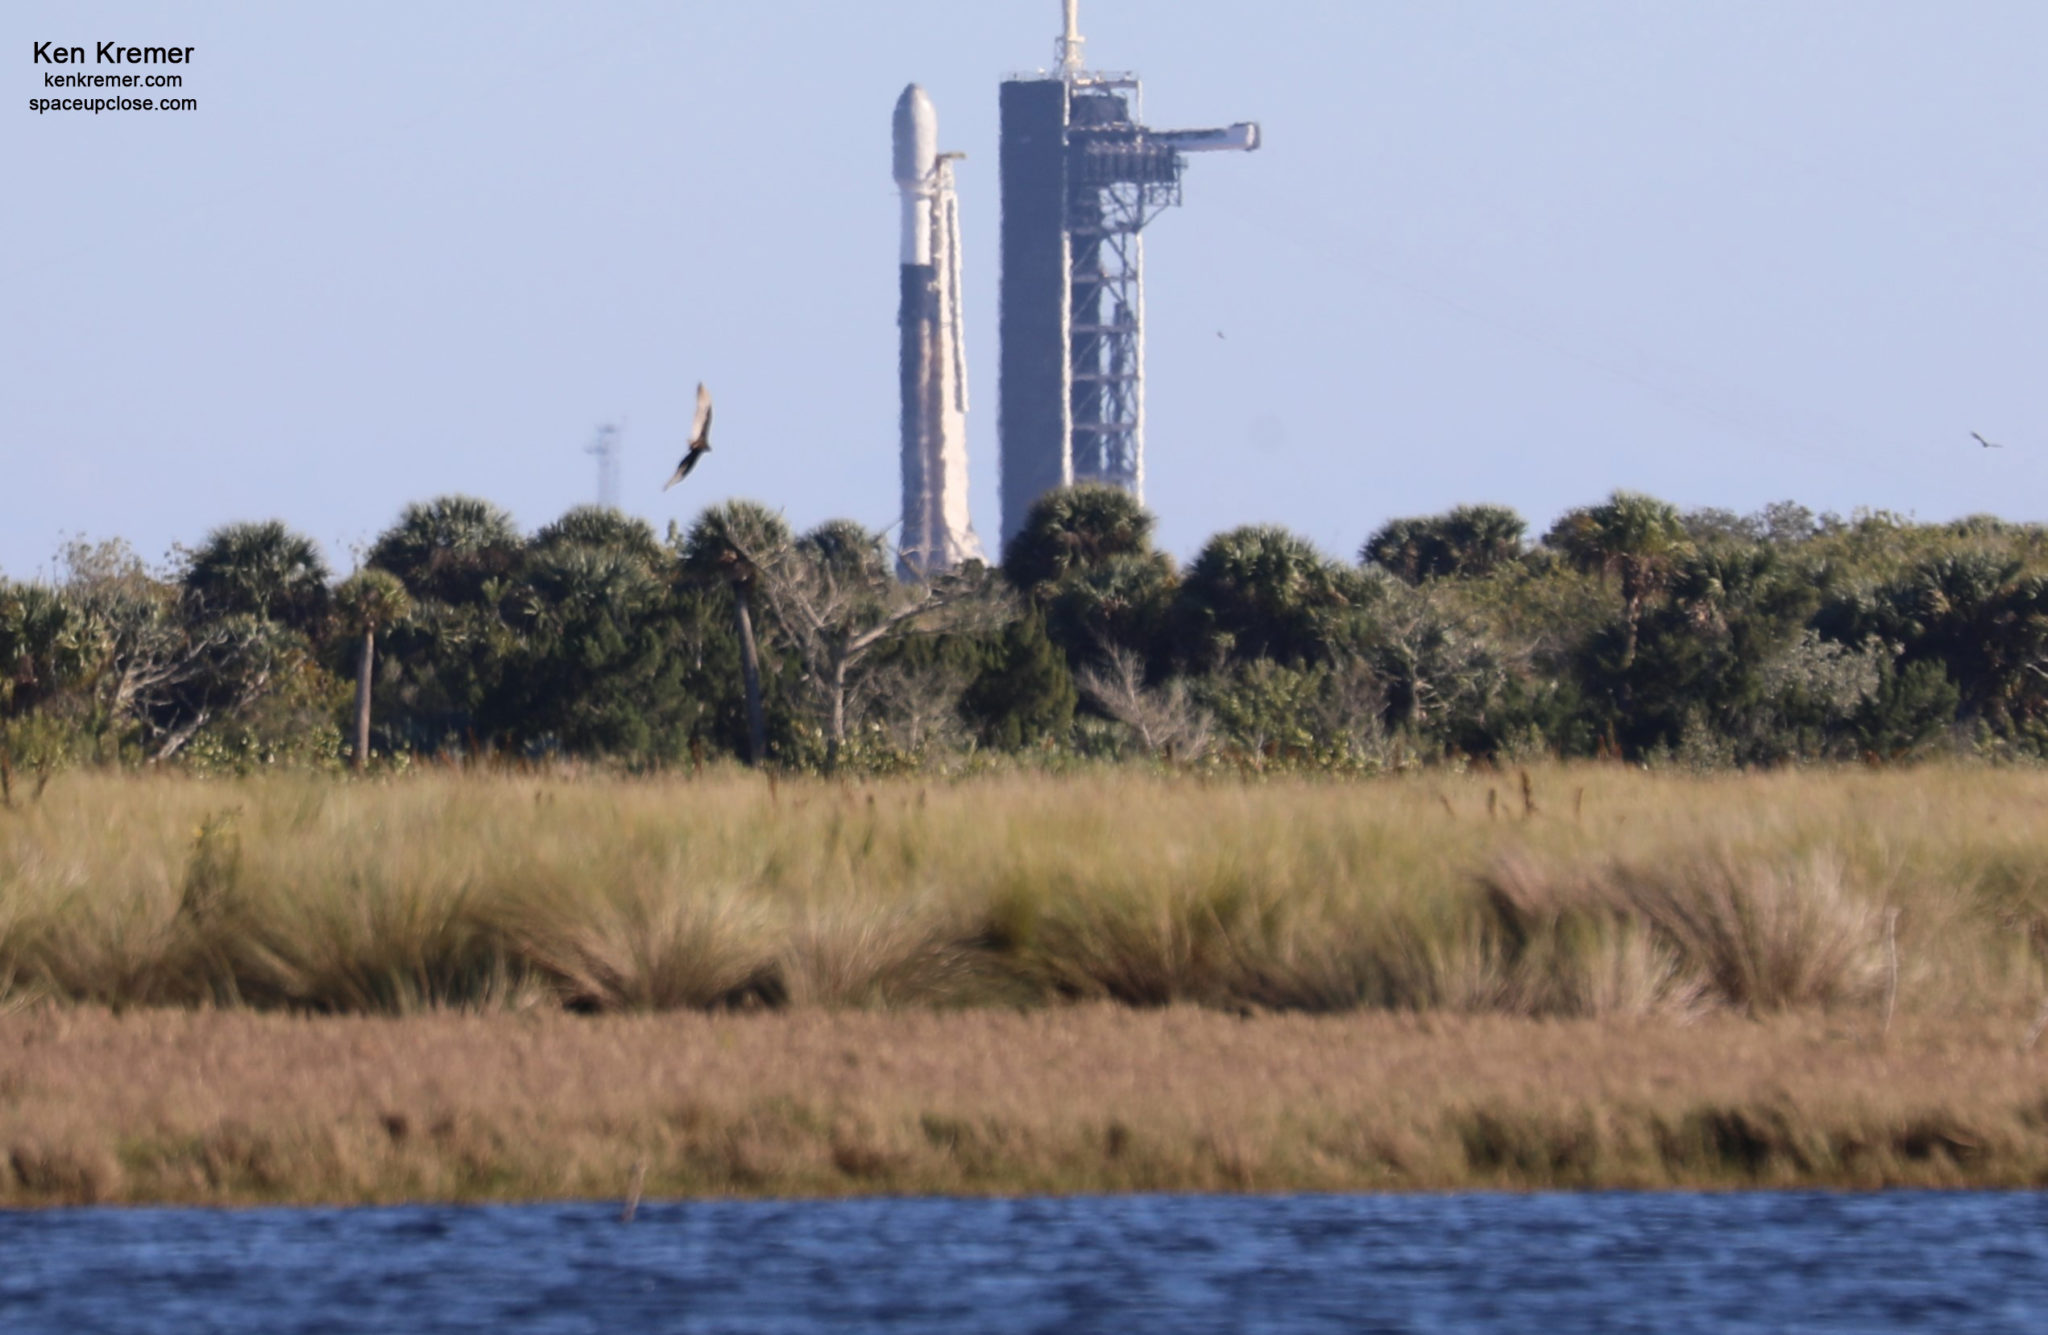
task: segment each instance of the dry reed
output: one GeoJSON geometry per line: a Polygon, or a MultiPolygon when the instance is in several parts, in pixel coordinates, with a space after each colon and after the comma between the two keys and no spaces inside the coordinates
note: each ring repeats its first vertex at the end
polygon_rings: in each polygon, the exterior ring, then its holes
{"type": "Polygon", "coordinates": [[[729,773],[645,780],[442,773],[360,783],[281,775],[236,782],[105,774],[70,775],[0,816],[0,1009],[43,1000],[113,1006],[238,1006],[346,1013],[557,1007],[594,1011],[743,1008],[1192,1003],[1238,1011],[1383,1009],[1685,1019],[1710,1011],[1873,1010],[1939,1015],[2040,1003],[2048,945],[2048,774],[1960,768],[1693,777],[1586,766],[1528,776],[1520,819],[1496,820],[1496,778],[1483,774],[1345,783],[1094,774],[850,785],[729,773]],[[1532,793],[1573,790],[1570,816],[1555,817],[1532,793]]]}

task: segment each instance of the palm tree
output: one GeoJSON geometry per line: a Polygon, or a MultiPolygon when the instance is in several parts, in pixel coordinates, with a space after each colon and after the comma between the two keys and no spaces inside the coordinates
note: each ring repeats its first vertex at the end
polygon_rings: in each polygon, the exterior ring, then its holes
{"type": "Polygon", "coordinates": [[[531,552],[566,546],[609,549],[627,553],[646,562],[651,567],[661,562],[662,549],[653,528],[644,520],[614,508],[596,505],[579,505],[568,510],[558,519],[540,529],[530,544],[531,552]]]}
{"type": "Polygon", "coordinates": [[[398,575],[412,595],[452,604],[475,601],[487,580],[508,574],[517,564],[523,546],[516,526],[507,512],[490,502],[466,496],[452,495],[406,506],[397,523],[380,536],[370,550],[366,564],[398,575]]]}
{"type": "Polygon", "coordinates": [[[761,685],[759,656],[750,603],[763,567],[791,547],[791,533],[781,517],[754,502],[728,501],[704,510],[685,537],[681,561],[685,570],[699,577],[723,582],[732,592],[740,650],[748,728],[749,764],[758,768],[766,759],[766,728],[761,685]]]}
{"type": "Polygon", "coordinates": [[[351,577],[336,590],[336,602],[348,628],[361,636],[356,675],[354,768],[360,772],[366,767],[370,750],[371,694],[377,632],[407,617],[411,602],[403,583],[388,571],[366,568],[351,577]]]}
{"type": "Polygon", "coordinates": [[[311,631],[328,608],[328,572],[315,542],[275,521],[257,523],[234,523],[215,528],[187,560],[181,588],[204,617],[249,615],[276,621],[301,631],[311,631]]]}
{"type": "Polygon", "coordinates": [[[1959,690],[1965,714],[1984,716],[2002,728],[2037,715],[2048,703],[2048,578],[2029,572],[2024,561],[1992,551],[1963,549],[1931,553],[1879,592],[1891,611],[1883,636],[1904,646],[1904,661],[1936,660],[1959,690]]]}
{"type": "Polygon", "coordinates": [[[1350,575],[1307,540],[1277,525],[1250,525],[1216,535],[1200,551],[1180,587],[1180,609],[1195,662],[1271,658],[1295,667],[1328,657],[1331,614],[1362,601],[1363,583],[1354,571],[1350,575]]]}
{"type": "Polygon", "coordinates": [[[1382,568],[1408,584],[1417,584],[1430,577],[1445,572],[1439,568],[1441,543],[1438,521],[1426,516],[1390,519],[1368,538],[1358,554],[1361,563],[1382,568]]]}
{"type": "Polygon", "coordinates": [[[30,710],[89,675],[104,657],[105,647],[81,613],[62,593],[43,584],[0,581],[0,718],[30,710]]]}
{"type": "Polygon", "coordinates": [[[1642,618],[1648,598],[1665,587],[1678,561],[1691,550],[1678,511],[1671,504],[1639,493],[1616,491],[1601,505],[1574,510],[1559,519],[1543,540],[1581,570],[1619,577],[1624,607],[1624,647],[1620,666],[1625,672],[1635,661],[1642,618]]]}
{"type": "Polygon", "coordinates": [[[1444,525],[1452,561],[1451,573],[1466,577],[1484,575],[1515,560],[1521,555],[1527,526],[1521,516],[1510,507],[1488,504],[1457,506],[1445,517],[1444,525]]]}
{"type": "Polygon", "coordinates": [[[1043,598],[1051,587],[1070,574],[1095,567],[1115,555],[1149,555],[1154,519],[1128,491],[1104,485],[1089,484],[1055,490],[1039,498],[1032,506],[1023,526],[1011,540],[1003,556],[1003,570],[1013,587],[1028,596],[1043,598]]]}
{"type": "Polygon", "coordinates": [[[1411,585],[1440,576],[1472,577],[1484,575],[1520,556],[1526,524],[1513,509],[1496,505],[1459,506],[1442,516],[1394,519],[1373,534],[1359,554],[1363,562],[1382,567],[1411,585]]]}
{"type": "Polygon", "coordinates": [[[1170,556],[1155,552],[1147,554],[1117,554],[1061,582],[1044,612],[1049,635],[1066,649],[1075,665],[1114,651],[1134,653],[1150,668],[1165,648],[1163,641],[1179,579],[1170,556]]]}
{"type": "Polygon", "coordinates": [[[816,567],[842,580],[877,587],[890,578],[888,559],[881,536],[870,532],[857,522],[848,518],[824,521],[797,540],[796,550],[816,567]]]}

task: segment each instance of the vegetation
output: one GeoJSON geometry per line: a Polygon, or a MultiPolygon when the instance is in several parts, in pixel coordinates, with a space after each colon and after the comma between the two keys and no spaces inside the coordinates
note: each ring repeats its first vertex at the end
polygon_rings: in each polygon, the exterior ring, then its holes
{"type": "Polygon", "coordinates": [[[1885,1041],[1825,1018],[1717,1019],[1681,1029],[1584,1021],[1539,1024],[1500,1017],[1284,1016],[1251,1021],[1186,1007],[1142,1012],[1095,1004],[1047,1014],[983,1011],[897,1016],[811,1010],[788,1014],[577,1017],[518,1015],[302,1019],[231,1012],[42,1011],[0,1019],[0,1206],[95,1202],[313,1203],[590,1197],[890,1193],[1008,1193],[1131,1190],[1406,1190],[1451,1188],[2037,1186],[2048,1177],[2039,1057],[2013,1041],[2019,1017],[1901,1021],[1885,1041]]]}
{"type": "Polygon", "coordinates": [[[843,520],[800,535],[759,504],[724,502],[661,539],[639,519],[577,508],[528,538],[489,502],[452,496],[409,507],[337,586],[312,543],[277,523],[228,525],[154,571],[117,543],[73,546],[54,582],[0,582],[0,776],[31,784],[70,763],[176,763],[208,771],[438,757],[574,758],[637,771],[738,759],[788,770],[953,771],[993,748],[1040,762],[1149,757],[1181,766],[1369,772],[1421,763],[1603,757],[1704,767],[1961,755],[2037,760],[2048,745],[2048,529],[1982,518],[1924,526],[1885,513],[1819,517],[1788,503],[1745,518],[1623,493],[1560,517],[1533,546],[1521,516],[1495,505],[1391,522],[1368,538],[1354,567],[1278,526],[1245,527],[1213,537],[1184,569],[1152,546],[1153,519],[1121,491],[1080,488],[1043,497],[997,571],[974,566],[929,586],[899,584],[881,538],[843,520]]]}
{"type": "Polygon", "coordinates": [[[1234,1012],[1379,1010],[1667,1020],[1819,1010],[1878,1025],[1882,1016],[2034,1010],[2048,995],[2048,773],[1981,767],[1695,776],[1591,765],[1354,781],[1149,776],[1107,766],[1055,776],[999,771],[971,781],[763,779],[734,770],[654,780],[450,770],[354,784],[289,774],[228,781],[74,773],[0,817],[0,1004],[244,1007],[337,1013],[537,1007],[580,1010],[1037,1007],[1100,999],[1143,1007],[1188,1003],[1234,1012]]]}
{"type": "Polygon", "coordinates": [[[1049,495],[1000,567],[901,584],[878,536],[838,521],[800,535],[758,504],[728,502],[663,535],[616,511],[577,508],[528,537],[489,503],[455,496],[409,507],[343,580],[282,524],[229,525],[153,570],[118,543],[73,545],[53,582],[0,582],[0,1203],[461,1198],[691,1192],[1968,1183],[2048,1181],[2036,1047],[2048,1025],[2047,770],[2048,650],[2048,530],[1985,519],[1921,526],[1887,515],[1687,512],[1626,492],[1562,517],[1531,547],[1519,515],[1485,505],[1386,525],[1352,566],[1271,525],[1218,534],[1183,568],[1151,545],[1152,519],[1120,492],[1049,495]]]}

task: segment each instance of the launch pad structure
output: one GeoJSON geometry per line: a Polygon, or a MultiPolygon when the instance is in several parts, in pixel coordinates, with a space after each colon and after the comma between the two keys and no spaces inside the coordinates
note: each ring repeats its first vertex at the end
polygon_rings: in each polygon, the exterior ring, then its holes
{"type": "Polygon", "coordinates": [[[1141,84],[1135,74],[1086,70],[1075,0],[1063,0],[1064,32],[1056,44],[1057,68],[1004,81],[1000,93],[1001,275],[999,418],[1003,544],[1021,528],[1032,503],[1049,490],[1084,482],[1117,486],[1142,499],[1144,482],[1144,229],[1159,213],[1180,203],[1186,153],[1257,150],[1261,132],[1254,122],[1201,130],[1154,130],[1142,121],[1141,84]]]}
{"type": "MultiPolygon", "coordinates": [[[[1000,90],[1001,269],[999,399],[1001,542],[1007,547],[1040,495],[1079,483],[1111,484],[1142,499],[1145,476],[1144,299],[1143,231],[1159,213],[1180,203],[1187,153],[1257,150],[1261,132],[1254,122],[1200,130],[1157,130],[1144,125],[1138,77],[1086,69],[1075,0],[1065,0],[1055,69],[1006,79],[1000,90]]],[[[906,86],[892,116],[893,172],[902,204],[899,303],[899,373],[903,504],[899,572],[906,578],[928,578],[985,557],[969,518],[965,419],[967,403],[961,288],[959,209],[951,154],[938,151],[937,113],[923,88],[906,86]]]]}

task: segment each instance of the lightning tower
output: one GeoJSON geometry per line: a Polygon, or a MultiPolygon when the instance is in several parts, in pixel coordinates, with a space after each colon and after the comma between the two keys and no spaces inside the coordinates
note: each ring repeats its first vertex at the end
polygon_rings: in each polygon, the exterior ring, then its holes
{"type": "Polygon", "coordinates": [[[903,504],[898,571],[907,579],[941,574],[966,561],[984,559],[968,513],[966,426],[967,396],[961,311],[959,210],[952,165],[960,154],[938,152],[935,108],[925,91],[913,83],[900,95],[893,117],[894,174],[902,204],[899,317],[899,360],[903,504]]]}
{"type": "Polygon", "coordinates": [[[607,508],[617,508],[619,504],[619,469],[623,428],[613,424],[603,424],[598,427],[591,443],[585,447],[585,453],[596,456],[598,468],[598,504],[607,508]]]}
{"type": "Polygon", "coordinates": [[[1181,203],[1181,178],[1187,152],[1257,150],[1261,131],[1252,122],[1205,130],[1154,130],[1142,124],[1141,89],[1136,75],[1086,70],[1076,0],[1063,0],[1063,32],[1056,44],[1057,68],[1005,80],[1000,94],[1002,226],[999,398],[1003,543],[1019,530],[1032,502],[1049,490],[1081,482],[1110,483],[1142,497],[1144,477],[1143,294],[1142,230],[1161,210],[1181,203]]]}

